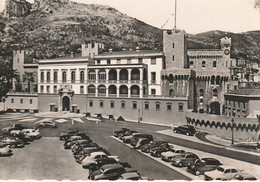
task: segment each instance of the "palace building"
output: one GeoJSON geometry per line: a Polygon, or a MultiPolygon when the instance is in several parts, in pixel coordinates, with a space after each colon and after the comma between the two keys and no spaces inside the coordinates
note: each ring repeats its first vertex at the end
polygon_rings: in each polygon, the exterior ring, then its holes
{"type": "MultiPolygon", "coordinates": [[[[104,45],[98,43],[82,44],[82,55],[76,58],[72,53],[70,57],[40,60],[32,65],[37,71],[38,108],[39,112],[59,112],[66,111],[68,112],[98,114],[113,116],[114,118],[121,117],[128,120],[146,121],[168,123],[174,118],[178,118],[184,121],[186,111],[190,110],[221,115],[224,102],[224,94],[227,90],[229,83],[230,72],[229,68],[231,60],[230,55],[231,39],[226,37],[220,40],[221,49],[215,50],[187,50],[187,45],[186,34],[183,30],[173,29],[173,30],[163,30],[163,51],[155,50],[141,50],[137,47],[135,50],[127,51],[114,51],[110,48],[108,52],[104,52],[104,45]]],[[[20,62],[14,61],[14,67],[19,69],[22,74],[29,65],[26,61],[20,62]]],[[[14,51],[14,60],[16,55],[14,51]]]]}

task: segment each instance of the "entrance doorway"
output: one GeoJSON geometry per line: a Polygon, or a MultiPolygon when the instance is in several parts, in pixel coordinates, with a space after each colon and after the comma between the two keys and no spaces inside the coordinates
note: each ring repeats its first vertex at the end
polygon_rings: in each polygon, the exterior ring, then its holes
{"type": "Polygon", "coordinates": [[[62,102],[62,111],[70,111],[70,100],[68,96],[64,96],[66,97],[63,97],[62,102]]]}
{"type": "Polygon", "coordinates": [[[220,103],[216,102],[212,102],[210,105],[210,114],[220,115],[220,103]]]}

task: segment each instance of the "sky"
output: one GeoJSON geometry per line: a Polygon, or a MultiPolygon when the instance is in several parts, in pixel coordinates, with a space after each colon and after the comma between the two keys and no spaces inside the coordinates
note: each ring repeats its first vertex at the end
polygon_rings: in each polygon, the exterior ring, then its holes
{"type": "MultiPolygon", "coordinates": [[[[213,30],[219,30],[237,33],[255,30],[260,30],[260,8],[258,9],[254,8],[255,2],[260,0],[177,0],[177,28],[183,29],[187,32],[193,34],[213,30]]],[[[174,18],[175,0],[72,0],[76,2],[90,4],[99,4],[111,6],[117,9],[123,13],[156,27],[161,28],[174,28],[174,18]]],[[[0,0],[0,11],[3,10],[5,0],[0,0]]],[[[28,0],[29,2],[33,2],[33,0],[28,0]]]]}

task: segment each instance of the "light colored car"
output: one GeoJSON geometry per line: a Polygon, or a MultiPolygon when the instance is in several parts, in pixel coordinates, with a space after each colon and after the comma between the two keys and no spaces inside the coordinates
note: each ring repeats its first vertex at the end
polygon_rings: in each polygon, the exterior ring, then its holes
{"type": "Polygon", "coordinates": [[[30,137],[30,138],[37,139],[41,138],[41,135],[38,128],[37,130],[35,129],[24,129],[20,132],[24,135],[26,135],[30,137]]]}
{"type": "Polygon", "coordinates": [[[127,173],[123,173],[118,179],[119,180],[142,180],[142,179],[139,173],[135,172],[131,172],[127,173]]]}
{"type": "Polygon", "coordinates": [[[6,137],[1,140],[4,144],[8,145],[13,148],[17,147],[22,148],[20,147],[24,147],[24,142],[18,138],[8,137],[6,137]]]}
{"type": "Polygon", "coordinates": [[[38,125],[38,127],[43,128],[56,128],[57,126],[55,122],[51,121],[42,121],[44,122],[40,122],[38,125]]]}
{"type": "Polygon", "coordinates": [[[108,157],[110,158],[114,158],[118,163],[119,161],[119,160],[118,156],[107,156],[107,154],[101,151],[97,151],[99,152],[94,152],[90,153],[90,155],[85,157],[82,161],[82,163],[81,163],[83,168],[87,168],[91,167],[92,164],[95,164],[97,159],[108,158],[108,157]]]}
{"type": "Polygon", "coordinates": [[[172,158],[176,156],[185,152],[184,150],[176,149],[172,149],[171,151],[163,152],[161,154],[161,159],[168,162],[172,160],[172,158]]]}
{"type": "Polygon", "coordinates": [[[250,174],[244,172],[240,172],[236,174],[233,179],[238,180],[256,180],[258,179],[254,176],[250,174]]]}
{"type": "Polygon", "coordinates": [[[139,134],[140,133],[132,133],[131,135],[122,137],[122,141],[125,143],[130,143],[131,139],[135,136],[139,134]]]}
{"type": "Polygon", "coordinates": [[[225,165],[221,165],[217,167],[214,171],[206,172],[205,171],[204,179],[207,180],[230,180],[234,178],[236,174],[237,174],[242,171],[234,167],[225,165]]]}
{"type": "Polygon", "coordinates": [[[4,146],[6,147],[1,147],[0,150],[0,156],[8,156],[12,155],[12,151],[10,150],[9,146],[4,146]]]}
{"type": "Polygon", "coordinates": [[[19,136],[21,134],[21,130],[11,130],[10,133],[10,135],[15,136],[19,136]]]}

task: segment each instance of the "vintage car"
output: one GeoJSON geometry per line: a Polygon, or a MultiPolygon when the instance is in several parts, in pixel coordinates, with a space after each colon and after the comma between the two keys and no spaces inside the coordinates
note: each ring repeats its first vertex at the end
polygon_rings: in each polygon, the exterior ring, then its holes
{"type": "Polygon", "coordinates": [[[195,135],[195,134],[197,131],[193,126],[189,125],[181,125],[183,126],[174,127],[173,130],[174,133],[178,133],[188,135],[186,136],[191,136],[195,135]]]}
{"type": "Polygon", "coordinates": [[[194,163],[189,165],[187,169],[187,171],[193,174],[198,175],[203,175],[205,172],[215,170],[218,166],[222,165],[219,160],[212,158],[203,158],[196,160],[194,163]]]}
{"type": "Polygon", "coordinates": [[[225,165],[221,165],[219,166],[214,170],[209,172],[205,172],[204,175],[204,179],[207,180],[230,180],[234,178],[236,174],[237,174],[242,171],[234,167],[225,165]]]}
{"type": "Polygon", "coordinates": [[[172,158],[172,165],[180,167],[184,167],[189,165],[193,163],[198,159],[200,158],[195,154],[191,152],[184,152],[186,153],[179,154],[179,155],[172,158]]]}

